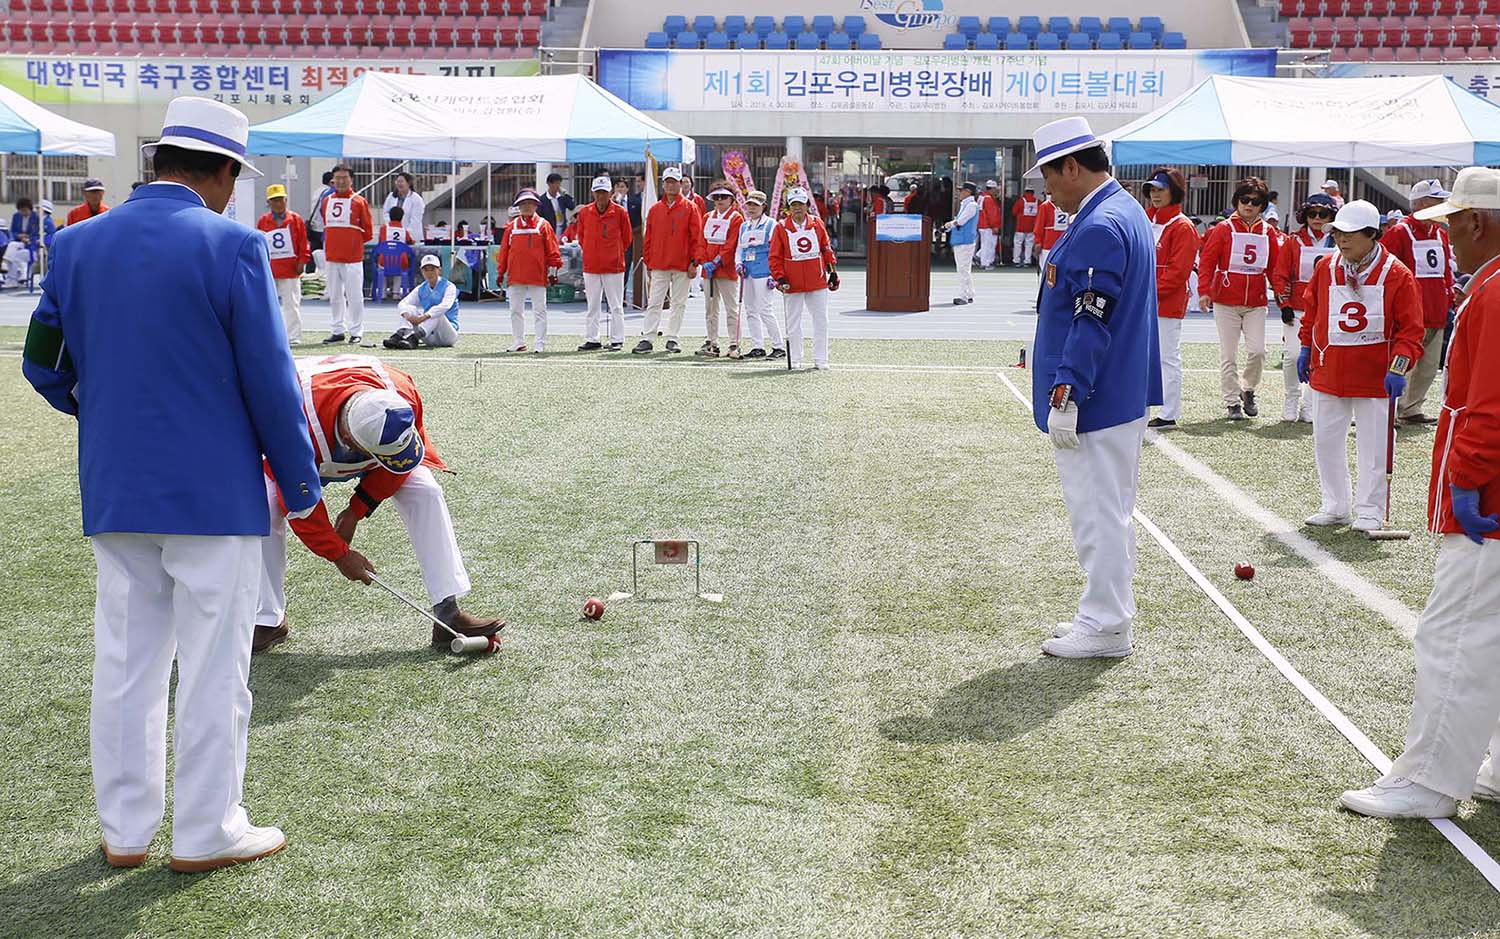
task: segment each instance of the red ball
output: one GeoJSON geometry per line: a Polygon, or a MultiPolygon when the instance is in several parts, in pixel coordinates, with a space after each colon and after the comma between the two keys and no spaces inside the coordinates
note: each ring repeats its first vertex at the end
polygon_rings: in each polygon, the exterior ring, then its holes
{"type": "Polygon", "coordinates": [[[1237,577],[1242,580],[1250,580],[1254,578],[1255,574],[1255,568],[1249,561],[1241,561],[1235,565],[1234,572],[1237,577]]]}
{"type": "Polygon", "coordinates": [[[603,601],[597,598],[592,597],[587,599],[583,607],[583,615],[590,620],[597,620],[601,619],[605,611],[605,606],[603,601]]]}

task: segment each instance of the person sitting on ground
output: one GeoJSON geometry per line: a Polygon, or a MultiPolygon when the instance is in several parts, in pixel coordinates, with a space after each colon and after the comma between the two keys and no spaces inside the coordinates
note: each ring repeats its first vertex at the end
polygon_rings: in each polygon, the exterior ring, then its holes
{"type": "Polygon", "coordinates": [[[441,263],[438,256],[430,254],[422,257],[420,269],[423,281],[399,302],[398,313],[406,323],[384,342],[384,347],[394,349],[414,349],[423,344],[434,348],[455,346],[459,333],[459,298],[457,286],[452,282],[441,277],[441,263]]]}

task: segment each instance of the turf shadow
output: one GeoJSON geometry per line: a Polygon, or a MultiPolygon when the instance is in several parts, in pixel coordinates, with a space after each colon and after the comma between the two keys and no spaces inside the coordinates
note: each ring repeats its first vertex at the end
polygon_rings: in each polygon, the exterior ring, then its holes
{"type": "Polygon", "coordinates": [[[889,719],[880,724],[880,734],[890,740],[903,743],[927,744],[968,741],[996,744],[1024,735],[1050,721],[1056,714],[1090,694],[1103,674],[1125,661],[1121,659],[1064,660],[1045,657],[1025,661],[978,675],[947,690],[932,706],[930,714],[908,714],[889,719]]]}
{"type": "Polygon", "coordinates": [[[150,864],[141,869],[127,871],[110,868],[97,848],[66,866],[14,881],[0,890],[0,939],[83,937],[90,939],[117,939],[140,934],[142,914],[198,882],[199,878],[174,874],[163,864],[150,864]]]}
{"type": "Polygon", "coordinates": [[[300,715],[304,709],[304,701],[335,674],[350,671],[380,671],[391,667],[429,660],[432,668],[451,672],[488,658],[482,655],[455,656],[445,650],[421,647],[409,650],[387,649],[347,655],[287,652],[272,652],[257,656],[252,661],[250,685],[254,698],[251,721],[254,726],[269,726],[300,715]]]}
{"type": "Polygon", "coordinates": [[[1311,441],[1311,425],[1306,423],[1283,422],[1278,419],[1259,418],[1233,422],[1223,418],[1216,418],[1208,421],[1182,422],[1168,436],[1178,435],[1192,437],[1216,438],[1234,435],[1245,436],[1260,440],[1277,441],[1304,439],[1311,441]]]}

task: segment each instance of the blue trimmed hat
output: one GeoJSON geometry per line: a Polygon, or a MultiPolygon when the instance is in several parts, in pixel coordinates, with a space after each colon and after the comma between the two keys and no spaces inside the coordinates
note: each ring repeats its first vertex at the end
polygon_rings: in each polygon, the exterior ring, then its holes
{"type": "Polygon", "coordinates": [[[1041,175],[1041,166],[1045,163],[1072,153],[1095,146],[1100,146],[1105,143],[1094,134],[1086,118],[1074,116],[1054,121],[1040,127],[1034,134],[1035,163],[1024,175],[1028,177],[1037,177],[1041,175]]]}
{"type": "Polygon", "coordinates": [[[425,453],[421,435],[416,429],[414,411],[410,403],[392,390],[372,390],[354,395],[347,404],[347,422],[354,444],[369,453],[386,469],[399,475],[405,475],[415,470],[421,463],[425,453]]]}
{"type": "Polygon", "coordinates": [[[159,141],[142,145],[141,151],[148,160],[154,157],[158,145],[169,145],[184,149],[221,154],[235,159],[244,168],[240,178],[260,178],[263,174],[245,158],[248,136],[248,119],[242,112],[228,105],[206,98],[187,96],[177,98],[169,103],[159,141]]]}

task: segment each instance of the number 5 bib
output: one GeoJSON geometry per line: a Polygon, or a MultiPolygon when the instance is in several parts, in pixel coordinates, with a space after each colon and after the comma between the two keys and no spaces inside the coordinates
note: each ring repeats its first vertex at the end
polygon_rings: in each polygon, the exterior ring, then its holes
{"type": "Polygon", "coordinates": [[[1228,270],[1233,273],[1251,275],[1262,274],[1267,266],[1269,250],[1269,237],[1265,234],[1233,231],[1228,270]]]}
{"type": "Polygon", "coordinates": [[[355,227],[352,218],[352,197],[339,198],[331,196],[325,203],[326,210],[325,227],[355,227]]]}
{"type": "Polygon", "coordinates": [[[263,232],[267,244],[270,257],[273,260],[291,258],[295,257],[295,252],[293,248],[289,229],[282,228],[263,232]]]}
{"type": "Polygon", "coordinates": [[[1384,305],[1384,284],[1393,260],[1388,254],[1376,283],[1364,285],[1357,296],[1344,281],[1343,265],[1335,265],[1333,278],[1328,289],[1328,334],[1329,346],[1355,347],[1382,344],[1386,343],[1384,305]]]}

